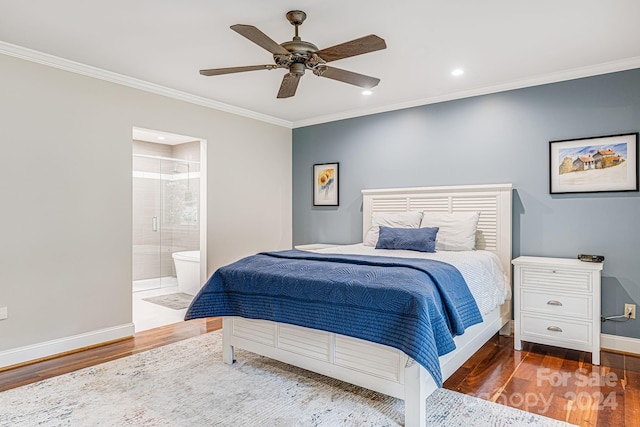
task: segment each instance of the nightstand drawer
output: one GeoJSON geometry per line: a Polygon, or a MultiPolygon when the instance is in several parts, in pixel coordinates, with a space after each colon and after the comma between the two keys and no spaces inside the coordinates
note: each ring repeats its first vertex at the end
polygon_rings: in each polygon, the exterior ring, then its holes
{"type": "Polygon", "coordinates": [[[556,290],[560,288],[567,291],[574,291],[591,292],[592,289],[591,276],[590,272],[564,269],[560,268],[540,268],[522,267],[521,272],[521,287],[533,287],[553,289],[556,290]]]}
{"type": "Polygon", "coordinates": [[[520,319],[521,323],[520,327],[523,341],[533,337],[532,341],[557,341],[557,345],[564,347],[572,344],[584,346],[592,346],[592,323],[588,322],[583,322],[544,316],[533,315],[528,313],[521,313],[520,319]]]}
{"type": "Polygon", "coordinates": [[[552,292],[544,290],[537,290],[529,288],[522,288],[521,293],[521,310],[524,311],[549,314],[566,317],[573,317],[587,320],[591,320],[593,316],[592,311],[592,297],[590,294],[584,295],[570,295],[552,292]]]}

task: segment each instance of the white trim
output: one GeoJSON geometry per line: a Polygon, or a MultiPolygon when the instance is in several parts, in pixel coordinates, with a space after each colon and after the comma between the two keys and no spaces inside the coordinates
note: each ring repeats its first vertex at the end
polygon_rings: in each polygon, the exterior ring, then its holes
{"type": "Polygon", "coordinates": [[[364,189],[360,191],[364,195],[386,195],[408,193],[406,194],[425,193],[444,193],[456,191],[462,191],[467,192],[476,191],[511,190],[514,186],[511,184],[476,184],[474,185],[437,186],[429,187],[418,187],[396,188],[374,189],[364,189]]]}
{"type": "Polygon", "coordinates": [[[205,139],[200,139],[200,195],[199,214],[200,234],[199,238],[200,258],[200,289],[207,280],[209,276],[208,269],[208,213],[207,207],[208,203],[208,141],[205,139]]]}
{"type": "Polygon", "coordinates": [[[95,345],[124,338],[133,336],[135,331],[133,322],[117,326],[106,328],[85,333],[12,349],[0,352],[0,368],[6,367],[27,362],[95,345]]]}
{"type": "Polygon", "coordinates": [[[414,100],[367,109],[358,109],[301,120],[293,122],[292,127],[296,128],[375,114],[460,99],[547,84],[587,77],[640,68],[640,56],[630,58],[577,68],[554,73],[531,77],[491,86],[487,86],[468,90],[414,100]]]}
{"type": "Polygon", "coordinates": [[[606,334],[600,334],[601,344],[601,349],[607,349],[640,355],[640,339],[606,334]]]}
{"type": "Polygon", "coordinates": [[[206,98],[127,76],[41,52],[16,45],[0,41],[0,53],[10,56],[90,77],[126,86],[175,99],[261,121],[291,129],[292,122],[206,98]]]}

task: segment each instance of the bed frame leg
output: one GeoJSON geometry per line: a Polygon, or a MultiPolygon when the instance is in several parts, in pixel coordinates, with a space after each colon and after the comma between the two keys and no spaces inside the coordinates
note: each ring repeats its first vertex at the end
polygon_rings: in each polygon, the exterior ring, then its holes
{"type": "Polygon", "coordinates": [[[234,347],[230,344],[231,340],[231,336],[233,328],[233,319],[229,317],[223,317],[223,339],[222,348],[223,362],[229,364],[233,364],[235,360],[234,357],[234,347]]]}
{"type": "Polygon", "coordinates": [[[405,427],[425,427],[426,423],[426,397],[434,391],[429,389],[427,382],[427,374],[425,369],[414,361],[410,366],[405,368],[405,427]]]}
{"type": "Polygon", "coordinates": [[[227,364],[233,364],[235,360],[234,357],[234,348],[233,346],[229,346],[223,345],[223,362],[227,364]]]}
{"type": "Polygon", "coordinates": [[[512,320],[511,322],[510,320],[506,322],[500,330],[499,333],[502,336],[507,336],[505,337],[511,336],[513,330],[512,325],[512,320]]]}

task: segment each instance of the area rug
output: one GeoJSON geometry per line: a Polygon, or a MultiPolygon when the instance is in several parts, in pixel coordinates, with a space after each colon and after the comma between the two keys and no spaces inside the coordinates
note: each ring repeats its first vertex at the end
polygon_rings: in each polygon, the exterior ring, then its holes
{"type": "MultiPolygon", "coordinates": [[[[236,351],[237,362],[232,366],[221,362],[221,332],[217,331],[166,346],[0,393],[0,425],[4,427],[59,426],[271,426],[287,427],[310,426],[398,426],[403,424],[404,402],[400,400],[243,351],[236,351]]],[[[440,426],[564,426],[568,424],[440,388],[428,398],[427,425],[440,426]]]]}
{"type": "Polygon", "coordinates": [[[188,308],[194,296],[184,293],[173,293],[169,294],[145,298],[142,300],[176,310],[179,310],[188,308]]]}

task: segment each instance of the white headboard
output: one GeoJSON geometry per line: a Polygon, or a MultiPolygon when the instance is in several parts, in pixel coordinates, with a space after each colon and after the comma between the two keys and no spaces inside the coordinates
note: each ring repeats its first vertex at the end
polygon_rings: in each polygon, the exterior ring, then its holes
{"type": "Polygon", "coordinates": [[[416,211],[450,212],[480,211],[476,238],[476,248],[491,251],[497,254],[501,261],[505,272],[511,277],[512,233],[512,184],[498,184],[496,185],[482,185],[381,189],[362,190],[363,198],[363,240],[370,228],[372,212],[393,212],[416,211]]]}

